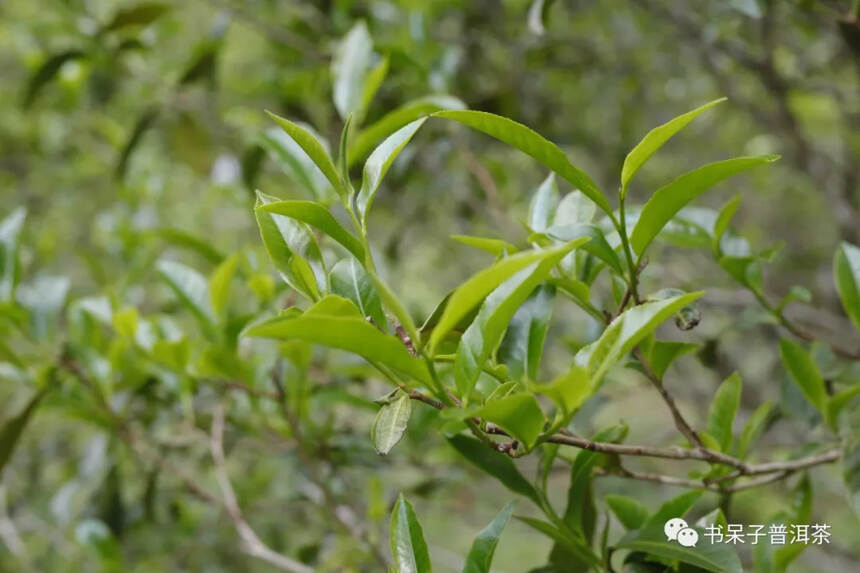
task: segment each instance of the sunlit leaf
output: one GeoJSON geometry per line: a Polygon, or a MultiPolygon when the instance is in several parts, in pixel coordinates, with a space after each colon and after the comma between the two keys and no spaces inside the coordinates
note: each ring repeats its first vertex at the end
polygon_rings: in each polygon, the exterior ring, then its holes
{"type": "Polygon", "coordinates": [[[292,200],[290,201],[275,201],[260,205],[257,209],[267,212],[291,218],[316,228],[324,233],[339,243],[363,263],[366,255],[363,247],[360,241],[343,227],[325,207],[318,203],[310,201],[292,200]]]}
{"type": "Polygon", "coordinates": [[[362,20],[355,24],[341,41],[335,51],[331,69],[334,80],[333,93],[334,104],[341,118],[345,120],[349,115],[358,110],[362,103],[364,82],[370,66],[373,55],[373,42],[366,25],[362,20]]]}

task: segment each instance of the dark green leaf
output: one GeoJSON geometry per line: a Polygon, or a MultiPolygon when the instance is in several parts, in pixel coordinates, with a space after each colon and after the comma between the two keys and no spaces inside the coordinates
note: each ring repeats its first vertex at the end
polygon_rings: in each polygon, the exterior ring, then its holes
{"type": "Polygon", "coordinates": [[[742,157],[711,163],[682,175],[670,183],[656,191],[643,207],[630,237],[630,242],[635,252],[641,255],[650,243],[680,209],[710,187],[731,176],[758,165],[775,161],[779,156],[773,155],[753,157],[742,157]]]}
{"type": "Polygon", "coordinates": [[[620,495],[606,495],[604,499],[607,505],[626,529],[638,529],[643,526],[647,519],[649,514],[649,510],[635,499],[620,495]]]}
{"type": "Polygon", "coordinates": [[[772,402],[765,402],[755,410],[748,420],[743,430],[738,443],[737,453],[738,457],[742,458],[746,457],[749,449],[764,429],[772,407],[772,402]]]}
{"type": "Polygon", "coordinates": [[[78,60],[86,57],[86,53],[81,50],[75,49],[71,49],[53,55],[47,58],[36,70],[28,80],[27,87],[23,97],[22,104],[25,109],[31,106],[41,91],[60,71],[67,62],[78,60]]]}
{"type": "Polygon", "coordinates": [[[171,8],[168,5],[159,3],[143,3],[135,6],[117,11],[111,21],[102,28],[103,31],[115,31],[126,27],[135,26],[147,26],[159,18],[171,8]]]}
{"type": "Polygon", "coordinates": [[[504,117],[484,112],[468,110],[437,111],[434,116],[453,120],[483,132],[520,150],[552,170],[586,195],[607,213],[612,211],[607,200],[587,174],[573,165],[560,148],[526,126],[504,117]]]}
{"type": "Polygon", "coordinates": [[[449,443],[467,460],[483,471],[497,479],[513,492],[527,497],[540,506],[540,497],[534,487],[517,469],[512,459],[508,456],[491,449],[484,444],[475,439],[459,434],[448,438],[449,443]]]}
{"type": "Polygon", "coordinates": [[[513,379],[520,380],[524,379],[537,380],[540,361],[553,309],[555,289],[552,285],[541,285],[533,291],[529,297],[516,312],[511,320],[498,352],[498,359],[507,366],[509,374],[513,379]]]}
{"type": "Polygon", "coordinates": [[[152,105],[141,114],[136,121],[128,138],[121,151],[119,159],[115,171],[117,178],[121,179],[125,176],[131,156],[134,151],[139,144],[144,134],[153,127],[161,111],[157,105],[152,105]]]}
{"type": "Polygon", "coordinates": [[[860,332],[860,248],[844,241],[837,250],[834,257],[834,279],[845,313],[860,332]]]}
{"type": "Polygon", "coordinates": [[[26,426],[46,392],[46,389],[38,392],[32,397],[24,408],[17,414],[6,422],[0,430],[0,470],[1,472],[11,457],[20,438],[26,426]]]}
{"type": "MultiPolygon", "coordinates": [[[[523,516],[513,516],[518,520],[528,525],[553,540],[576,560],[577,565],[584,564],[585,570],[589,570],[594,565],[598,562],[598,558],[591,549],[588,544],[581,539],[570,533],[563,531],[554,525],[540,520],[523,516]]],[[[583,570],[578,568],[576,570],[583,570]]]]}
{"type": "Polygon", "coordinates": [[[430,573],[432,569],[428,549],[424,539],[422,530],[411,504],[400,494],[392,512],[390,527],[390,540],[392,556],[394,560],[394,572],[399,573],[430,573]]]}
{"type": "Polygon", "coordinates": [[[496,547],[500,537],[512,514],[514,502],[509,502],[497,515],[478,535],[473,542],[463,569],[463,573],[489,573],[496,547]]]}
{"type": "Polygon", "coordinates": [[[348,258],[337,263],[332,269],[329,277],[332,293],[352,300],[364,317],[370,317],[378,327],[384,330],[386,323],[385,315],[382,308],[381,300],[369,276],[361,265],[352,258],[348,258]]]}

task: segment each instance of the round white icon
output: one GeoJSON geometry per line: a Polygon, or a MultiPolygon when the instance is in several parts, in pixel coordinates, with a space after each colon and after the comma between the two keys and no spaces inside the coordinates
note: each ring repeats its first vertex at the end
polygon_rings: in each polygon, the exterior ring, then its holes
{"type": "Polygon", "coordinates": [[[679,531],[677,534],[677,539],[678,543],[685,547],[695,547],[697,543],[698,539],[698,533],[693,529],[688,527],[679,531]]]}
{"type": "Polygon", "coordinates": [[[681,530],[688,529],[688,525],[685,520],[678,518],[674,518],[667,521],[664,526],[664,532],[668,540],[677,540],[678,534],[681,530]]]}

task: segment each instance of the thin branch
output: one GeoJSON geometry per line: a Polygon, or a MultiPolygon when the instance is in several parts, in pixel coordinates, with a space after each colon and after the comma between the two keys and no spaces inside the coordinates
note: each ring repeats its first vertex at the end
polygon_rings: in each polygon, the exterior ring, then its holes
{"type": "Polygon", "coordinates": [[[242,542],[243,548],[248,554],[258,558],[281,570],[291,573],[312,573],[313,569],[299,562],[274,551],[267,546],[258,536],[246,521],[240,508],[226,469],[226,461],[223,449],[224,410],[219,406],[214,410],[212,422],[210,447],[215,469],[215,474],[224,499],[224,506],[231,519],[242,542]]]}
{"type": "Polygon", "coordinates": [[[644,356],[640,349],[636,347],[633,352],[636,357],[641,364],[648,378],[656,388],[667,405],[671,413],[677,428],[691,444],[701,449],[705,448],[698,435],[686,421],[677,406],[673,398],[664,387],[662,380],[655,372],[644,356]]]}
{"type": "Polygon", "coordinates": [[[784,479],[793,472],[788,470],[764,476],[753,480],[721,487],[709,484],[696,480],[645,472],[637,472],[618,467],[613,470],[607,470],[603,468],[595,468],[595,475],[602,476],[614,476],[675,486],[712,491],[720,493],[730,493],[753,488],[784,479]]]}

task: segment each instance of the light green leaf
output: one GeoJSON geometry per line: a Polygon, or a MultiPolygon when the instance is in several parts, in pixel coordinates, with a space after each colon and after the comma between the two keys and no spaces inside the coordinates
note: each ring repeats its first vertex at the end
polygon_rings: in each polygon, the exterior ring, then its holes
{"type": "Polygon", "coordinates": [[[518,271],[493,290],[485,299],[477,316],[462,336],[457,352],[454,369],[455,380],[462,399],[466,401],[485,363],[501,341],[508,324],[517,310],[539,284],[545,280],[554,266],[570,251],[588,239],[581,239],[566,244],[560,248],[548,250],[548,255],[518,271]]]}
{"type": "Polygon", "coordinates": [[[545,417],[533,395],[526,393],[517,393],[492,401],[475,411],[474,415],[499,426],[524,445],[529,450],[534,446],[545,424],[545,417]]]}
{"type": "Polygon", "coordinates": [[[369,276],[361,265],[352,258],[348,258],[337,263],[330,272],[330,280],[332,293],[351,300],[358,308],[362,316],[371,318],[378,327],[384,330],[386,325],[385,315],[382,308],[381,300],[369,276]]]}
{"type": "Polygon", "coordinates": [[[432,569],[428,549],[424,539],[422,529],[412,506],[401,493],[393,509],[390,524],[390,541],[395,573],[431,573],[432,569]]]}
{"type": "Polygon", "coordinates": [[[528,225],[531,230],[535,232],[543,232],[548,228],[552,221],[559,200],[559,196],[554,173],[550,173],[550,175],[543,181],[534,194],[529,209],[528,225]]]}
{"type": "Polygon", "coordinates": [[[156,267],[160,275],[176,294],[185,306],[206,326],[211,326],[215,314],[210,303],[209,286],[205,277],[195,270],[183,264],[167,260],[159,260],[156,267]]]}
{"type": "Polygon", "coordinates": [[[587,372],[582,367],[574,366],[568,371],[547,384],[529,384],[529,390],[546,395],[561,409],[565,420],[578,409],[586,398],[590,395],[592,388],[587,372]]]}
{"type": "Polygon", "coordinates": [[[577,190],[574,190],[563,197],[559,203],[552,222],[552,226],[561,226],[579,224],[587,224],[591,222],[594,216],[596,210],[596,206],[593,201],[588,200],[584,194],[577,190]]]}
{"type": "Polygon", "coordinates": [[[430,95],[409,102],[389,113],[357,134],[349,150],[350,165],[366,156],[376,144],[406,125],[420,118],[425,117],[437,111],[450,109],[452,110],[465,109],[465,104],[455,97],[444,95],[430,95]]]}
{"type": "Polygon", "coordinates": [[[553,309],[555,294],[555,287],[551,285],[541,285],[534,290],[516,312],[510,322],[498,352],[498,359],[508,367],[509,376],[516,380],[530,379],[537,380],[540,361],[553,309]]]}
{"type": "Polygon", "coordinates": [[[844,309],[848,317],[860,332],[860,248],[847,242],[842,242],[834,256],[834,280],[844,309]]]}
{"type": "Polygon", "coordinates": [[[712,241],[712,248],[715,253],[721,253],[720,247],[722,238],[728,228],[731,221],[740,206],[741,195],[737,194],[723,206],[720,210],[713,226],[712,241]]]}
{"type": "Polygon", "coordinates": [[[406,392],[399,391],[397,398],[382,406],[374,419],[371,429],[371,439],[374,447],[380,455],[387,455],[400,440],[406,431],[412,410],[412,400],[406,392]]]}
{"type": "Polygon", "coordinates": [[[333,96],[335,106],[341,118],[345,120],[349,115],[358,110],[362,103],[364,83],[373,55],[373,43],[364,21],[358,21],[340,42],[334,54],[331,71],[334,79],[333,96]]]}
{"type": "Polygon", "coordinates": [[[780,342],[780,354],[783,364],[794,382],[800,389],[808,401],[820,412],[824,414],[828,398],[824,382],[821,373],[812,358],[800,344],[783,338],[780,342]]]}
{"type": "Polygon", "coordinates": [[[650,243],[679,210],[707,189],[724,179],[758,165],[775,161],[780,157],[775,154],[755,157],[741,157],[712,163],[684,174],[657,190],[646,203],[640,213],[639,217],[630,237],[630,243],[637,254],[641,255],[650,243]]]}
{"type": "Polygon", "coordinates": [[[346,191],[335,167],[325,147],[311,132],[297,124],[268,111],[266,113],[293,139],[313,161],[340,196],[346,196],[346,191]]]}
{"type": "MultiPolygon", "coordinates": [[[[442,314],[430,337],[429,346],[431,354],[435,353],[435,348],[447,333],[452,329],[482,301],[503,282],[522,269],[534,263],[549,257],[555,257],[561,252],[566,252],[569,246],[565,245],[551,249],[527,251],[506,257],[487,268],[478,272],[452,292],[442,314]]],[[[579,245],[584,244],[585,240],[577,241],[579,245]]]]}
{"type": "Polygon", "coordinates": [[[603,232],[598,226],[589,224],[573,224],[575,225],[555,226],[555,225],[546,230],[546,234],[556,239],[564,241],[570,241],[582,237],[589,237],[590,241],[583,246],[582,249],[607,263],[613,270],[619,274],[623,275],[625,271],[622,266],[617,254],[609,244],[603,232]]]}
{"type": "Polygon", "coordinates": [[[536,504],[540,505],[540,497],[534,487],[517,469],[512,459],[508,456],[491,449],[477,440],[463,435],[459,434],[448,438],[449,443],[468,461],[480,469],[498,480],[513,492],[527,497],[536,504]]]}
{"type": "Polygon", "coordinates": [[[751,446],[756,440],[763,430],[771,410],[772,406],[772,402],[765,402],[758,407],[749,418],[743,430],[738,443],[737,456],[742,459],[746,456],[751,446]]]}
{"type": "Polygon", "coordinates": [[[1,472],[10,459],[25,428],[47,390],[43,390],[36,393],[19,413],[5,422],[0,432],[0,470],[1,472]]]}
{"type": "Polygon", "coordinates": [[[515,253],[519,250],[513,245],[504,240],[484,237],[479,237],[464,235],[451,235],[450,238],[458,242],[495,255],[499,257],[515,253]]]}
{"type": "Polygon", "coordinates": [[[648,346],[645,352],[649,363],[654,372],[659,378],[663,377],[670,366],[679,358],[684,355],[698,351],[701,347],[700,344],[676,341],[670,341],[654,340],[648,346]]]}
{"type": "Polygon", "coordinates": [[[591,377],[592,385],[597,388],[608,370],[631,350],[646,336],[652,332],[664,321],[672,316],[680,309],[702,296],[704,292],[696,292],[645,303],[632,307],[613,320],[597,341],[582,349],[575,357],[576,364],[585,366],[591,377]]]}
{"type": "Polygon", "coordinates": [[[362,185],[356,199],[356,207],[363,224],[371,207],[374,198],[383,179],[393,163],[403,149],[426,120],[426,118],[421,118],[406,125],[385,139],[371,154],[364,165],[362,185]]]}
{"type": "Polygon", "coordinates": [[[453,120],[483,132],[526,153],[569,182],[592,200],[605,212],[611,212],[611,208],[606,198],[587,174],[570,163],[563,151],[554,144],[526,126],[504,117],[485,112],[466,110],[437,111],[434,116],[453,120]]]}
{"type": "Polygon", "coordinates": [[[276,201],[260,205],[257,209],[270,213],[281,215],[291,218],[314,227],[321,231],[339,243],[357,258],[360,262],[364,262],[366,254],[361,242],[341,225],[328,210],[320,204],[312,201],[289,200],[287,201],[276,201]]]}
{"type": "MultiPolygon", "coordinates": [[[[260,145],[287,175],[310,192],[315,199],[323,201],[328,199],[332,196],[329,181],[314,161],[292,137],[277,127],[273,127],[264,131],[259,140],[260,145]]],[[[310,128],[304,128],[316,139],[320,142],[327,154],[327,146],[322,138],[310,128]]]]}
{"type": "Polygon", "coordinates": [[[620,495],[606,495],[604,499],[607,505],[626,529],[639,529],[646,521],[650,512],[647,508],[632,498],[620,495]]]}
{"type": "Polygon", "coordinates": [[[651,130],[630,152],[626,157],[623,164],[621,176],[622,197],[635,174],[640,168],[663,144],[700,114],[714,106],[726,100],[726,98],[720,98],[675,118],[664,124],[651,130]]]}
{"type": "Polygon", "coordinates": [[[18,252],[19,238],[26,216],[26,209],[19,207],[0,222],[0,301],[10,301],[14,299],[15,289],[18,283],[19,271],[18,252]]]}
{"type": "Polygon", "coordinates": [[[500,537],[512,514],[514,503],[510,501],[476,537],[467,556],[462,573],[490,573],[494,553],[500,537]]]}
{"type": "Polygon", "coordinates": [[[216,316],[222,316],[229,300],[231,283],[236,271],[239,260],[239,254],[233,254],[216,267],[211,276],[209,283],[209,288],[210,304],[216,316]]]}
{"type": "Polygon", "coordinates": [[[315,238],[306,225],[292,218],[267,212],[259,208],[265,205],[277,202],[276,198],[257,192],[257,201],[255,205],[255,215],[267,253],[281,276],[291,287],[311,300],[317,300],[327,290],[326,275],[322,255],[315,238]]]}
{"type": "Polygon", "coordinates": [[[431,379],[424,362],[410,355],[405,346],[395,337],[384,334],[365,320],[353,302],[333,294],[322,299],[302,315],[297,316],[292,314],[267,320],[251,326],[244,332],[244,336],[283,339],[295,339],[352,352],[372,361],[387,365],[425,384],[429,384],[431,379]]]}
{"type": "Polygon", "coordinates": [[[855,396],[860,395],[860,382],[855,384],[829,397],[826,407],[825,414],[825,420],[831,428],[836,428],[840,413],[851,401],[855,396]]]}
{"type": "Polygon", "coordinates": [[[737,373],[733,373],[719,386],[711,403],[708,415],[707,431],[718,443],[722,452],[730,452],[733,438],[732,427],[736,414],[740,405],[742,382],[740,377],[737,373]]]}

